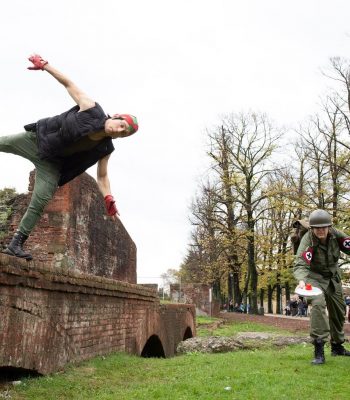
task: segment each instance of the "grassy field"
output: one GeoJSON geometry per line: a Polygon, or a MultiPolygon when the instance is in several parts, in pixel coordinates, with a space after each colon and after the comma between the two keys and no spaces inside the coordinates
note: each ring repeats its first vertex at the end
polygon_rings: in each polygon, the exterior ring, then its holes
{"type": "Polygon", "coordinates": [[[258,324],[249,322],[233,323],[226,323],[222,325],[215,329],[210,329],[210,324],[214,323],[219,320],[215,318],[201,317],[197,317],[197,336],[232,336],[240,332],[254,331],[255,332],[271,332],[283,334],[290,334],[290,332],[284,331],[272,326],[267,327],[266,325],[262,324],[258,324]]]}
{"type": "MultiPolygon", "coordinates": [[[[322,366],[312,366],[310,362],[312,355],[312,345],[297,345],[286,348],[249,351],[240,351],[222,354],[207,354],[193,353],[168,359],[147,359],[119,353],[106,357],[99,357],[82,364],[68,367],[65,372],[31,380],[25,380],[22,385],[15,387],[8,395],[7,399],[60,400],[84,399],[109,400],[143,400],[160,399],[179,400],[254,399],[258,400],[291,399],[341,400],[350,398],[350,381],[348,375],[350,360],[344,357],[330,357],[328,347],[326,351],[327,363],[322,366]]],[[[233,334],[239,331],[277,331],[262,325],[244,323],[216,329],[220,335],[224,331],[233,334]]],[[[201,326],[211,321],[199,320],[201,326]]],[[[200,328],[201,335],[205,333],[205,328],[200,328]]]]}

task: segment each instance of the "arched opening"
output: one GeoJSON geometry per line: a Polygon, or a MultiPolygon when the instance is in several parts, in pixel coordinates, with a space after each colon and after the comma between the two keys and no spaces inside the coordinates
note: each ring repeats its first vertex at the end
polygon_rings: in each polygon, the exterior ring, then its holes
{"type": "Polygon", "coordinates": [[[156,358],[165,358],[165,355],[162,343],[157,335],[152,335],[147,341],[142,351],[141,356],[147,358],[155,357],[156,358]]]}
{"type": "Polygon", "coordinates": [[[33,378],[41,376],[37,371],[30,370],[21,368],[11,367],[0,367],[0,385],[9,382],[16,381],[20,380],[24,378],[33,378]]]}
{"type": "Polygon", "coordinates": [[[193,337],[193,335],[192,331],[190,327],[187,327],[183,337],[183,341],[185,341],[185,340],[193,337]]]}

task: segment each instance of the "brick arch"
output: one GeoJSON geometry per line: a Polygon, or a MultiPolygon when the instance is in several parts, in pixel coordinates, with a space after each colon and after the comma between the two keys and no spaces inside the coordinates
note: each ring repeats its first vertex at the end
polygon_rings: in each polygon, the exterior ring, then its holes
{"type": "Polygon", "coordinates": [[[0,383],[3,382],[13,381],[20,380],[24,378],[33,378],[42,376],[43,375],[34,370],[32,370],[21,368],[10,366],[0,366],[0,383]]]}
{"type": "Polygon", "coordinates": [[[190,326],[187,326],[186,330],[185,331],[183,336],[183,340],[185,340],[193,337],[193,335],[192,330],[190,326]]]}
{"type": "Polygon", "coordinates": [[[165,358],[165,354],[163,345],[158,335],[151,335],[148,339],[141,353],[141,356],[146,358],[155,357],[161,358],[165,358]]]}
{"type": "Polygon", "coordinates": [[[67,362],[76,362],[100,355],[104,355],[119,351],[148,356],[173,356],[188,327],[195,335],[195,306],[186,304],[160,304],[156,290],[142,286],[68,270],[63,268],[47,266],[46,263],[32,262],[29,268],[27,261],[0,254],[0,306],[2,346],[0,346],[0,367],[22,368],[44,374],[54,372],[62,368],[67,362]]]}

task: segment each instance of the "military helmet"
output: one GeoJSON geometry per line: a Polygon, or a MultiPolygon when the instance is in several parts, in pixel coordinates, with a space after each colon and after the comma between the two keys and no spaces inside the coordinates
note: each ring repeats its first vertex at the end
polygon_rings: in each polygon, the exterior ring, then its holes
{"type": "Polygon", "coordinates": [[[309,215],[309,225],[311,228],[324,227],[330,227],[332,224],[332,218],[330,214],[326,211],[321,209],[318,209],[314,211],[309,215]]]}

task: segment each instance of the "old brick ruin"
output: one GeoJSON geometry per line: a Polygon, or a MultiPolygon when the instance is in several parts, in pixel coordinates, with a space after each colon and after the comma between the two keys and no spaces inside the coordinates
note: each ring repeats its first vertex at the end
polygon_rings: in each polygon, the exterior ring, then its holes
{"type": "MultiPolygon", "coordinates": [[[[195,335],[195,307],[191,305],[161,305],[155,289],[136,284],[136,247],[120,221],[114,222],[105,216],[103,199],[99,193],[95,181],[86,173],[59,190],[49,205],[26,247],[32,251],[35,260],[30,262],[0,253],[0,368],[15,368],[46,374],[61,369],[65,364],[116,351],[123,351],[147,357],[151,356],[166,357],[174,355],[178,342],[195,335]]],[[[9,222],[10,230],[14,230],[29,201],[30,194],[20,196],[15,202],[15,211],[9,222]]],[[[31,175],[31,188],[33,183],[33,175],[31,175]]]]}
{"type": "Polygon", "coordinates": [[[210,285],[198,283],[193,283],[191,284],[188,283],[184,284],[170,284],[170,297],[172,301],[180,303],[193,304],[196,308],[196,314],[201,315],[214,316],[218,316],[220,311],[220,301],[213,296],[212,290],[210,285]]]}
{"type": "MultiPolygon", "coordinates": [[[[89,175],[84,173],[72,182],[64,186],[57,191],[53,199],[48,205],[40,221],[26,242],[26,247],[32,254],[35,260],[43,262],[47,265],[78,270],[86,273],[115,279],[132,283],[136,283],[136,247],[128,233],[119,219],[114,221],[106,215],[102,196],[98,189],[95,180],[89,175]]],[[[28,194],[18,196],[13,205],[14,212],[8,224],[9,234],[2,242],[3,247],[8,243],[19,223],[29,203],[34,185],[34,171],[30,175],[29,190],[28,194]]]]}

